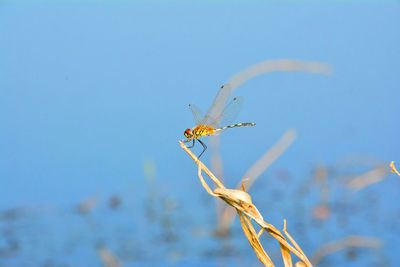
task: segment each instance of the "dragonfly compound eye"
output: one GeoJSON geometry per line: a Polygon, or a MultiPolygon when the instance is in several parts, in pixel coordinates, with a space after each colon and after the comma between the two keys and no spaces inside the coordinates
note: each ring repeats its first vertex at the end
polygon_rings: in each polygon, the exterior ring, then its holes
{"type": "Polygon", "coordinates": [[[190,128],[186,129],[184,133],[185,137],[189,138],[192,137],[192,132],[190,128]]]}

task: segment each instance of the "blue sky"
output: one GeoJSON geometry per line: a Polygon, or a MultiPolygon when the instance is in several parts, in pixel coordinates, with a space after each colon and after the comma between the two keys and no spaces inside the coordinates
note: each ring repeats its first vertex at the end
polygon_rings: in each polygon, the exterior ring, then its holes
{"type": "MultiPolygon", "coordinates": [[[[111,175],[129,176],[142,174],[134,170],[142,164],[142,157],[149,156],[159,161],[163,172],[169,171],[160,163],[167,157],[175,158],[174,166],[178,166],[182,156],[176,144],[184,129],[194,124],[187,103],[194,103],[204,110],[208,108],[221,84],[234,74],[248,66],[267,59],[290,58],[327,62],[334,66],[336,72],[330,77],[292,73],[269,74],[255,79],[242,86],[237,92],[247,100],[239,119],[256,121],[258,130],[240,131],[234,138],[255,137],[244,141],[255,154],[253,160],[288,127],[298,128],[300,141],[295,152],[305,154],[308,162],[317,160],[328,161],[347,153],[368,153],[389,161],[399,155],[396,141],[399,131],[397,124],[398,104],[399,35],[396,29],[399,7],[397,3],[378,4],[310,3],[250,3],[163,3],[92,3],[88,2],[60,3],[13,4],[9,2],[1,5],[2,19],[1,33],[5,37],[1,43],[2,107],[3,127],[1,139],[4,147],[1,158],[7,168],[2,168],[3,177],[15,177],[3,180],[4,186],[14,192],[23,184],[50,186],[53,190],[61,183],[72,187],[76,183],[81,186],[111,175]]],[[[30,201],[40,189],[34,192],[24,194],[30,201]]]]}

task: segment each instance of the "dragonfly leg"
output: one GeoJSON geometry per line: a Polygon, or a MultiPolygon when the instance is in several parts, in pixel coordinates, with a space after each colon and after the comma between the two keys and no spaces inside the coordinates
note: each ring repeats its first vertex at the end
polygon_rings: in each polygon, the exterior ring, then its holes
{"type": "Polygon", "coordinates": [[[193,139],[193,141],[192,145],[187,147],[188,148],[193,148],[195,144],[195,139],[193,139]]]}
{"type": "Polygon", "coordinates": [[[200,158],[202,154],[206,151],[207,147],[202,141],[198,139],[198,140],[203,147],[203,150],[198,157],[199,158],[200,158]]]}

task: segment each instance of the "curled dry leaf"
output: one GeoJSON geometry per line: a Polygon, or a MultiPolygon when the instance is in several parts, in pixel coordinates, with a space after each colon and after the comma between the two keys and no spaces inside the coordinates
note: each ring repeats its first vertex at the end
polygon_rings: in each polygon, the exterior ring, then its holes
{"type": "Polygon", "coordinates": [[[249,194],[241,190],[236,189],[216,188],[214,191],[215,194],[220,197],[226,202],[230,205],[235,207],[235,208],[240,210],[247,215],[257,221],[263,221],[263,217],[262,216],[256,207],[252,202],[251,197],[249,194]]]}

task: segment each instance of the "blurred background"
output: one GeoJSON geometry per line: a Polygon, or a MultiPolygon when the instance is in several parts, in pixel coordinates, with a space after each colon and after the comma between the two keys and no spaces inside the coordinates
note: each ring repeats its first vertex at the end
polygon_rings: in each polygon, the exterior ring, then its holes
{"type": "MultiPolygon", "coordinates": [[[[211,104],[221,85],[235,74],[249,66],[267,60],[284,58],[330,63],[334,69],[333,75],[286,72],[269,73],[250,80],[237,89],[232,96],[244,96],[245,102],[236,122],[256,122],[257,126],[227,130],[220,137],[226,187],[235,187],[246,171],[290,128],[297,132],[297,139],[258,179],[249,192],[265,220],[281,230],[286,218],[289,231],[309,257],[321,266],[397,266],[399,261],[400,238],[400,177],[390,173],[389,161],[400,161],[400,89],[400,16],[399,1],[342,2],[334,1],[319,3],[312,1],[301,2],[225,1],[214,2],[74,1],[0,1],[0,266],[175,266],[261,266],[243,233],[237,217],[228,233],[218,234],[215,200],[200,185],[195,164],[179,146],[185,129],[195,125],[188,104],[193,102],[205,112],[211,104]],[[350,236],[361,238],[359,244],[340,242],[350,236]],[[336,247],[323,257],[326,244],[336,247]]],[[[278,266],[282,264],[279,246],[276,241],[266,236],[262,241],[265,249],[278,266]]],[[[210,150],[201,157],[209,165],[210,150]]],[[[202,150],[198,144],[192,149],[197,155],[202,150]]]]}

